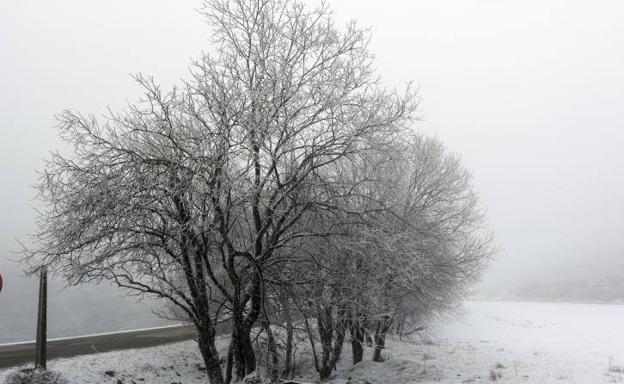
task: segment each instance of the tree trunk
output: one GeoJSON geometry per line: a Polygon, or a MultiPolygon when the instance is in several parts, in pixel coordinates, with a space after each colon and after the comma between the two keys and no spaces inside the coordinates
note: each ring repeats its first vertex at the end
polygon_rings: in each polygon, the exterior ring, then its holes
{"type": "Polygon", "coordinates": [[[231,344],[232,342],[232,349],[234,368],[234,377],[235,381],[241,380],[246,374],[245,354],[244,349],[241,332],[241,327],[236,325],[237,322],[235,321],[233,326],[232,337],[231,344]]]}
{"type": "Polygon", "coordinates": [[[36,350],[35,367],[45,370],[47,363],[47,266],[40,267],[38,309],[38,311],[36,341],[36,350]]]}
{"type": "Polygon", "coordinates": [[[319,375],[321,380],[325,380],[330,377],[332,370],[333,369],[329,366],[326,365],[320,368],[322,369],[319,371],[319,375]]]}
{"type": "MultiPolygon", "coordinates": [[[[236,381],[242,379],[248,374],[256,370],[256,358],[251,339],[251,331],[259,317],[263,302],[262,282],[255,278],[250,294],[247,299],[239,302],[237,298],[232,304],[232,342],[234,346],[233,350],[234,370],[236,377],[236,381]],[[251,307],[245,316],[245,310],[247,306],[248,300],[251,300],[251,307]]],[[[235,297],[241,297],[238,292],[235,297]]]]}
{"type": "Polygon", "coordinates": [[[285,361],[285,365],[282,374],[283,377],[288,377],[288,376],[294,368],[292,362],[292,355],[294,336],[294,328],[290,314],[288,310],[285,311],[286,321],[286,340],[285,361]]]}
{"type": "MultiPolygon", "coordinates": [[[[330,307],[323,310],[319,311],[318,328],[322,348],[321,361],[321,365],[317,368],[320,376],[321,380],[328,379],[330,375],[340,357],[344,343],[346,332],[347,320],[338,320],[336,324],[333,324],[334,320],[332,316],[332,308],[330,307]]],[[[343,318],[344,314],[338,314],[338,318],[343,318]]]]}
{"type": "Polygon", "coordinates": [[[382,351],[385,347],[385,333],[382,333],[378,334],[376,332],[375,337],[375,346],[373,354],[373,361],[378,362],[382,362],[381,353],[382,351]]]}
{"type": "Polygon", "coordinates": [[[224,380],[221,369],[219,355],[215,345],[215,334],[214,330],[207,329],[203,327],[197,326],[198,334],[198,345],[206,366],[206,371],[208,375],[210,384],[224,384],[224,380]]]}
{"type": "Polygon", "coordinates": [[[256,369],[256,360],[255,353],[251,339],[251,328],[245,330],[241,340],[243,349],[243,353],[245,368],[245,375],[255,371],[256,369]]]}
{"type": "Polygon", "coordinates": [[[404,328],[406,320],[405,316],[401,316],[401,317],[397,326],[397,329],[396,329],[399,340],[402,340],[404,332],[404,328]]]}
{"type": "Polygon", "coordinates": [[[362,361],[364,352],[363,348],[364,338],[364,333],[360,324],[356,321],[352,321],[350,329],[351,342],[352,350],[352,357],[354,365],[362,361]]]}
{"type": "Polygon", "coordinates": [[[382,362],[381,352],[385,347],[385,341],[387,332],[392,324],[392,319],[388,316],[384,316],[382,320],[379,320],[377,326],[376,331],[374,336],[375,342],[375,348],[373,354],[373,361],[378,362],[382,362]]]}
{"type": "Polygon", "coordinates": [[[233,352],[234,344],[233,346],[233,341],[231,338],[230,343],[228,350],[227,358],[226,373],[225,383],[228,384],[232,381],[233,359],[233,352]]]}
{"type": "Polygon", "coordinates": [[[269,323],[268,318],[265,321],[264,327],[267,334],[267,345],[268,349],[267,360],[267,372],[271,381],[272,382],[276,382],[279,377],[279,354],[277,350],[277,347],[274,336],[269,323]]]}
{"type": "Polygon", "coordinates": [[[333,348],[330,341],[329,345],[323,345],[323,356],[327,350],[328,355],[322,357],[323,364],[319,371],[320,379],[324,380],[330,377],[331,373],[335,368],[341,354],[344,342],[345,334],[345,330],[336,330],[336,337],[333,348]]]}
{"type": "Polygon", "coordinates": [[[251,327],[246,326],[237,320],[234,321],[232,336],[234,369],[236,380],[239,380],[243,378],[248,374],[255,371],[256,367],[256,360],[251,338],[251,327]]]}

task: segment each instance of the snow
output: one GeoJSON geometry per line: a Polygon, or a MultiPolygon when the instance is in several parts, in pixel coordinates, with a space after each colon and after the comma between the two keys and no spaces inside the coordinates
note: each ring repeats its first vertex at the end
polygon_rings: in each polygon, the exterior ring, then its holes
{"type": "MultiPolygon", "coordinates": [[[[201,356],[194,340],[155,347],[109,352],[48,361],[48,369],[62,373],[70,384],[117,384],[119,379],[122,383],[166,384],[177,383],[192,384],[199,383],[206,384],[208,378],[199,368],[201,361],[201,356]]],[[[0,382],[1,384],[10,370],[0,371],[0,382]]]]}
{"type": "MultiPolygon", "coordinates": [[[[439,352],[439,363],[447,373],[456,372],[471,378],[487,375],[489,380],[489,369],[498,363],[503,365],[501,382],[517,383],[521,382],[542,383],[591,383],[624,382],[624,375],[617,371],[624,363],[624,305],[500,302],[474,302],[465,304],[463,316],[448,324],[442,324],[438,327],[439,335],[439,346],[430,348],[431,353],[439,352]]],[[[462,382],[448,377],[449,382],[462,382]]]]}
{"type": "MultiPolygon", "coordinates": [[[[428,336],[405,340],[389,340],[385,363],[375,363],[367,360],[350,367],[350,351],[347,344],[338,369],[329,384],[432,383],[491,383],[494,377],[501,383],[624,383],[624,305],[610,305],[494,302],[472,302],[465,304],[460,313],[452,320],[439,322],[428,332],[428,336]]],[[[113,352],[49,361],[49,368],[63,373],[71,383],[111,384],[121,382],[165,384],[178,383],[206,383],[206,375],[198,368],[203,365],[195,343],[189,341],[150,348],[113,352]],[[105,371],[113,371],[111,377],[105,371]]],[[[316,382],[317,376],[309,366],[301,370],[295,380],[316,382]]],[[[302,344],[297,362],[308,365],[310,358],[302,344]]],[[[220,340],[219,348],[225,352],[227,340],[220,340]]],[[[0,372],[0,382],[8,371],[0,372]]]]}
{"type": "MultiPolygon", "coordinates": [[[[584,384],[624,382],[624,375],[621,371],[624,364],[624,305],[566,304],[560,303],[482,302],[465,303],[460,317],[446,323],[442,322],[431,331],[431,345],[392,341],[388,352],[390,359],[384,365],[394,360],[405,361],[405,370],[423,371],[425,365],[423,356],[427,356],[427,374],[423,374],[423,382],[466,383],[481,383],[492,382],[490,375],[500,373],[499,383],[578,383],[584,384]]],[[[383,371],[388,371],[386,382],[420,382],[409,374],[401,375],[392,372],[391,367],[384,367],[383,371]]],[[[372,369],[369,373],[377,373],[377,378],[367,380],[371,383],[382,383],[384,375],[381,369],[372,369]]]]}

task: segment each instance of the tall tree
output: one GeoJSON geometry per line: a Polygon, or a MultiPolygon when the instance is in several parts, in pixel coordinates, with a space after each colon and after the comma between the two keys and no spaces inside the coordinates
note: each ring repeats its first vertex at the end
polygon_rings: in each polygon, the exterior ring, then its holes
{"type": "Polygon", "coordinates": [[[409,89],[402,95],[386,90],[376,80],[368,47],[368,33],[351,22],[343,30],[334,26],[330,10],[324,5],[308,11],[300,2],[283,0],[206,0],[204,13],[213,32],[215,55],[206,55],[194,62],[191,79],[170,92],[162,92],[150,77],[135,77],[145,91],[145,98],[120,113],[111,112],[103,121],[71,111],[64,112],[59,119],[62,138],[75,149],[71,155],[53,154],[42,174],[39,186],[46,209],[40,217],[36,248],[26,253],[33,266],[44,264],[74,283],[106,279],[115,281],[119,286],[168,300],[195,324],[211,384],[224,382],[215,345],[216,324],[223,316],[232,320],[232,352],[237,379],[255,370],[256,362],[250,334],[261,314],[266,292],[264,271],[279,261],[282,248],[299,239],[327,235],[328,230],[313,226],[296,225],[311,214],[336,209],[342,196],[334,193],[341,180],[326,168],[365,149],[371,136],[390,141],[408,127],[416,104],[414,93],[409,89]]]}

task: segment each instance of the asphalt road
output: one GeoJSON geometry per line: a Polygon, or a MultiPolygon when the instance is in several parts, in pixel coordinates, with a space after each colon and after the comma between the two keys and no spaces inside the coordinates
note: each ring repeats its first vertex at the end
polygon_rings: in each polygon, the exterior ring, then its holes
{"type": "MultiPolygon", "coordinates": [[[[169,327],[95,335],[84,336],[80,337],[49,340],[47,344],[47,359],[50,360],[55,358],[89,354],[115,350],[148,347],[191,339],[196,335],[194,327],[190,326],[176,326],[169,327]]],[[[35,342],[0,345],[0,369],[29,363],[33,363],[35,354],[35,342]]]]}

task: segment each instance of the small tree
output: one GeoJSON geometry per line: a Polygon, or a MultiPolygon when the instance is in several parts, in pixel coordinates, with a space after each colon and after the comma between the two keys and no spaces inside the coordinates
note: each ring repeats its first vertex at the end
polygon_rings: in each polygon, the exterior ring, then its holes
{"type": "Polygon", "coordinates": [[[377,270],[381,271],[379,304],[380,312],[375,329],[375,349],[373,359],[380,362],[381,351],[385,346],[385,336],[397,318],[414,317],[424,318],[443,312],[458,303],[466,294],[468,289],[476,280],[494,251],[491,237],[483,228],[484,214],[473,188],[471,174],[464,168],[456,155],[447,153],[443,145],[439,140],[416,134],[403,147],[393,172],[388,168],[389,182],[395,187],[387,199],[390,213],[378,218],[375,228],[375,237],[381,243],[377,270]]]}
{"type": "MultiPolygon", "coordinates": [[[[476,280],[493,251],[491,237],[483,230],[483,212],[473,189],[471,174],[462,166],[457,155],[449,154],[438,140],[418,134],[390,144],[371,146],[374,150],[362,151],[358,156],[358,161],[344,162],[335,170],[349,187],[348,198],[342,201],[341,211],[346,215],[329,218],[333,225],[341,227],[341,236],[323,240],[327,245],[312,243],[307,252],[314,263],[312,276],[318,276],[312,281],[323,281],[328,293],[314,295],[310,289],[298,294],[303,297],[315,297],[311,302],[332,310],[320,311],[307,308],[308,316],[324,319],[318,328],[319,335],[326,324],[333,324],[333,329],[342,331],[334,340],[341,342],[347,329],[350,334],[354,364],[362,360],[365,333],[372,333],[375,344],[373,359],[380,362],[387,333],[399,322],[408,319],[422,320],[451,308],[465,296],[467,288],[476,280]]],[[[332,348],[339,353],[342,349],[332,348]]]]}

